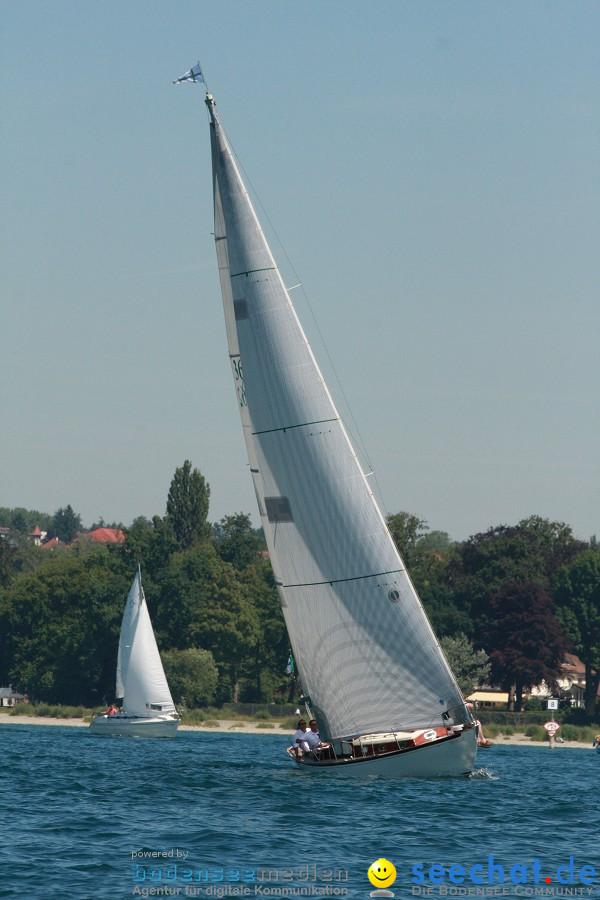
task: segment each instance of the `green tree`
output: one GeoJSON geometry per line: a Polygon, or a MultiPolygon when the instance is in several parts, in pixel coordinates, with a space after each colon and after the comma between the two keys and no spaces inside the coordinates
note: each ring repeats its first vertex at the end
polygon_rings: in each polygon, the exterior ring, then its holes
{"type": "Polygon", "coordinates": [[[0,587],[8,585],[11,579],[13,572],[13,567],[16,550],[11,546],[7,540],[2,539],[0,542],[0,587]]]}
{"type": "Polygon", "coordinates": [[[234,703],[238,703],[241,679],[247,666],[253,658],[254,649],[259,636],[259,625],[257,613],[252,604],[247,587],[241,582],[234,568],[222,562],[211,586],[211,602],[198,610],[197,631],[193,628],[191,633],[197,643],[202,639],[205,646],[210,647],[223,675],[223,686],[229,680],[231,687],[231,698],[234,703]]]}
{"type": "Polygon", "coordinates": [[[12,517],[11,521],[11,525],[14,530],[23,534],[27,533],[27,520],[22,510],[16,510],[12,517]]]}
{"type": "Polygon", "coordinates": [[[241,570],[254,563],[264,546],[264,541],[253,528],[248,514],[238,513],[231,516],[226,516],[221,519],[219,524],[214,526],[214,538],[218,554],[223,560],[232,564],[236,569],[241,570]]]}
{"type": "Polygon", "coordinates": [[[218,679],[218,670],[211,651],[197,648],[188,648],[181,650],[173,649],[168,651],[164,651],[161,655],[170,689],[175,703],[184,705],[190,708],[209,705],[214,701],[218,679]]]}
{"type": "MultiPolygon", "coordinates": [[[[204,638],[199,625],[199,611],[213,603],[213,587],[217,570],[221,563],[212,544],[204,543],[184,551],[173,553],[160,567],[152,571],[153,580],[144,590],[160,648],[168,649],[184,649],[191,646],[212,649],[204,638]]],[[[146,569],[151,569],[153,562],[151,558],[146,569]]]]}
{"type": "Polygon", "coordinates": [[[198,469],[193,469],[190,461],[186,460],[182,467],[176,469],[169,491],[166,509],[167,519],[182,549],[186,549],[207,539],[210,534],[210,527],[207,521],[209,505],[210,489],[204,478],[198,469]]]}
{"type": "Polygon", "coordinates": [[[37,546],[24,535],[16,541],[0,541],[5,554],[5,563],[6,567],[1,577],[5,579],[3,584],[8,585],[13,577],[21,573],[32,573],[47,557],[47,552],[37,546]]]}
{"type": "Polygon", "coordinates": [[[465,612],[473,620],[473,633],[477,644],[477,633],[491,621],[490,602],[507,582],[535,582],[549,592],[555,575],[559,567],[571,561],[587,546],[574,538],[568,526],[533,516],[520,522],[515,526],[498,526],[458,544],[449,564],[448,582],[453,591],[457,607],[465,612]]]}
{"type": "Polygon", "coordinates": [[[450,666],[456,678],[458,685],[465,696],[469,694],[479,685],[485,683],[489,676],[491,667],[487,654],[482,650],[476,650],[465,634],[460,633],[452,637],[447,636],[441,639],[440,643],[450,666]]]}
{"type": "Polygon", "coordinates": [[[150,612],[156,627],[158,644],[165,649],[194,647],[210,649],[219,669],[218,702],[232,699],[237,702],[242,678],[253,660],[254,648],[259,635],[258,615],[253,606],[250,589],[239,572],[231,565],[222,561],[211,543],[207,542],[173,555],[168,568],[164,569],[157,584],[145,592],[150,612]]]}
{"type": "Polygon", "coordinates": [[[451,585],[448,573],[455,552],[452,545],[445,551],[438,549],[425,549],[422,544],[428,535],[423,540],[419,540],[410,567],[410,575],[437,636],[451,635],[461,632],[471,635],[474,630],[470,616],[457,605],[453,589],[451,585]]]}
{"type": "Polygon", "coordinates": [[[93,705],[113,695],[119,630],[131,574],[123,572],[119,555],[97,547],[94,552],[81,556],[70,555],[46,559],[33,573],[17,575],[0,597],[0,621],[2,676],[35,699],[53,703],[93,705]]]}
{"type": "Polygon", "coordinates": [[[585,708],[587,717],[593,720],[600,676],[600,553],[596,548],[579,555],[571,565],[561,568],[557,574],[555,595],[559,604],[558,614],[566,633],[573,643],[575,650],[585,664],[586,674],[585,708]]]}
{"type": "Polygon", "coordinates": [[[0,507],[0,525],[8,526],[23,533],[29,533],[33,531],[36,525],[39,525],[41,530],[49,531],[52,521],[52,517],[46,513],[35,510],[30,510],[20,507],[14,508],[0,507]]]}
{"type": "Polygon", "coordinates": [[[125,529],[126,542],[118,547],[125,558],[129,558],[143,566],[144,580],[145,585],[148,578],[154,581],[160,581],[163,574],[168,568],[172,557],[179,548],[178,544],[170,524],[159,516],[154,516],[151,522],[143,517],[136,518],[129,529],[125,529]]]}
{"type": "Polygon", "coordinates": [[[246,589],[247,595],[257,618],[256,638],[251,655],[247,659],[241,691],[242,700],[248,702],[271,702],[276,690],[280,685],[288,656],[289,640],[270,563],[267,559],[259,558],[239,574],[246,589]]]}
{"type": "Polygon", "coordinates": [[[416,548],[420,555],[424,551],[434,552],[440,554],[447,554],[455,544],[446,531],[433,530],[420,536],[417,541],[416,548]]]}
{"type": "Polygon", "coordinates": [[[426,521],[406,512],[401,512],[387,516],[387,524],[397,548],[405,563],[410,564],[411,559],[414,555],[419,541],[428,529],[426,521]]]}
{"type": "Polygon", "coordinates": [[[524,530],[530,535],[545,563],[546,571],[550,579],[557,572],[560,567],[571,562],[582,552],[588,549],[588,544],[574,537],[571,527],[561,522],[555,522],[535,515],[520,521],[517,527],[524,530]]]}
{"type": "Polygon", "coordinates": [[[70,544],[81,530],[82,526],[80,515],[75,513],[71,506],[68,505],[64,508],[59,508],[55,513],[53,517],[51,530],[53,534],[66,544],[70,544]]]}

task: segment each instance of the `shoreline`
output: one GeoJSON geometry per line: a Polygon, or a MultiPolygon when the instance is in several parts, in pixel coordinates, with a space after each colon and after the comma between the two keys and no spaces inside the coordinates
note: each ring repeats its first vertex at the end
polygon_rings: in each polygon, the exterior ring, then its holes
{"type": "MultiPolygon", "coordinates": [[[[225,733],[264,734],[287,736],[292,733],[292,729],[284,729],[279,727],[279,721],[275,720],[274,724],[264,728],[262,724],[237,720],[223,719],[214,725],[188,725],[180,724],[178,731],[191,731],[225,733]]],[[[2,711],[0,715],[0,725],[6,724],[44,726],[88,727],[89,723],[82,718],[62,718],[38,716],[11,715],[2,711]]]]}
{"type": "MultiPolygon", "coordinates": [[[[227,719],[218,720],[218,725],[211,726],[205,725],[180,725],[178,731],[251,734],[262,734],[277,735],[287,738],[291,735],[291,730],[281,728],[277,720],[267,727],[258,723],[227,719]]],[[[0,725],[12,725],[58,726],[88,728],[89,724],[82,719],[73,718],[67,719],[49,717],[17,715],[13,716],[3,710],[0,713],[0,725]]],[[[509,746],[526,746],[544,748],[548,748],[548,742],[533,741],[523,733],[516,733],[510,736],[494,738],[492,750],[496,747],[509,746]]],[[[564,748],[593,750],[590,744],[576,741],[555,744],[556,751],[564,748]]],[[[482,753],[485,749],[480,748],[482,753]]]]}

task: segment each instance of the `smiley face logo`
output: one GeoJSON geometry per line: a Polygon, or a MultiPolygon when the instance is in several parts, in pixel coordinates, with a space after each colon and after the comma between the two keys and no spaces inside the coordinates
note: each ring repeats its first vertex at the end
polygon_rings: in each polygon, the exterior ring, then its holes
{"type": "Polygon", "coordinates": [[[396,878],[396,870],[393,864],[386,859],[380,858],[372,863],[368,870],[368,877],[371,883],[376,887],[381,888],[385,888],[393,884],[396,878]]]}

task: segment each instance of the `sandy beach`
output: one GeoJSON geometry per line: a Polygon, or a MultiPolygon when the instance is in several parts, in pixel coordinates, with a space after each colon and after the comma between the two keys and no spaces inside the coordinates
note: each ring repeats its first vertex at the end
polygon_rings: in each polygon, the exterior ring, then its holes
{"type": "MultiPolygon", "coordinates": [[[[286,736],[288,732],[292,734],[292,729],[281,729],[277,720],[265,727],[266,724],[235,720],[223,719],[210,726],[206,725],[180,725],[179,731],[233,732],[249,734],[275,734],[286,736]]],[[[0,712],[0,725],[23,725],[46,726],[82,727],[88,727],[89,723],[80,718],[61,718],[12,715],[4,710],[0,712]]]]}
{"type": "MultiPolygon", "coordinates": [[[[279,721],[275,720],[271,723],[257,723],[245,721],[226,719],[221,719],[213,725],[180,725],[179,731],[211,732],[253,734],[268,734],[286,737],[291,734],[291,730],[281,728],[279,721]]],[[[81,719],[68,719],[17,715],[12,717],[8,711],[2,710],[0,714],[0,724],[47,726],[80,727],[88,727],[88,723],[81,719]]],[[[524,746],[548,749],[548,743],[533,741],[523,733],[516,733],[507,737],[499,736],[494,739],[494,746],[488,749],[492,751],[497,746],[524,746]]],[[[567,748],[592,750],[591,744],[573,741],[555,744],[555,750],[567,748]]],[[[480,754],[487,755],[487,749],[481,749],[480,754]]]]}
{"type": "MultiPolygon", "coordinates": [[[[544,748],[548,749],[549,746],[547,741],[534,741],[523,733],[516,733],[509,736],[498,736],[493,739],[493,743],[494,747],[503,745],[512,746],[527,746],[544,748]]],[[[593,750],[591,743],[587,743],[575,741],[566,741],[563,743],[555,743],[555,749],[570,748],[593,750]]],[[[486,750],[484,748],[481,752],[485,754],[486,750]]]]}

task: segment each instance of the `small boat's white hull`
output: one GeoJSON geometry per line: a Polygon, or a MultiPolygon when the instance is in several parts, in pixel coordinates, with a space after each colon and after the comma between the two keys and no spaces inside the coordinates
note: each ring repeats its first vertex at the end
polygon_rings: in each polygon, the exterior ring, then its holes
{"type": "Polygon", "coordinates": [[[156,717],[148,719],[117,714],[112,716],[104,715],[97,716],[90,724],[90,732],[96,735],[121,737],[126,736],[160,738],[170,738],[176,735],[180,719],[172,717],[156,717]]]}
{"type": "Polygon", "coordinates": [[[336,760],[317,760],[312,754],[308,754],[296,761],[300,768],[325,770],[360,777],[375,775],[398,777],[423,777],[456,776],[468,774],[472,772],[477,750],[477,736],[475,728],[469,728],[446,737],[408,749],[387,753],[381,756],[355,757],[343,757],[336,760]]]}

